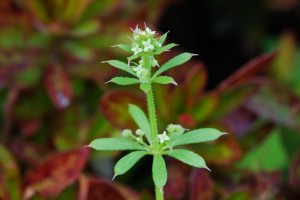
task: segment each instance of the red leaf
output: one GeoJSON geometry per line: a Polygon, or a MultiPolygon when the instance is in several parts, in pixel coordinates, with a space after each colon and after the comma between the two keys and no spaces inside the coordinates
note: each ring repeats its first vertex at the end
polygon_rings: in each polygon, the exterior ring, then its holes
{"type": "Polygon", "coordinates": [[[85,148],[78,149],[67,152],[57,154],[47,160],[44,164],[26,174],[24,186],[25,184],[25,199],[31,198],[34,193],[39,193],[42,197],[54,196],[58,195],[63,190],[77,180],[86,163],[89,153],[89,149],[85,148]]]}
{"type": "Polygon", "coordinates": [[[300,152],[294,159],[291,165],[290,173],[289,178],[289,182],[292,187],[296,190],[298,190],[300,187],[300,152]]]}
{"type": "Polygon", "coordinates": [[[90,178],[85,177],[87,176],[81,176],[80,179],[80,186],[77,200],[87,200],[85,199],[100,200],[138,200],[140,199],[138,195],[135,192],[128,188],[121,185],[119,185],[113,182],[108,182],[101,180],[90,178]]]}
{"type": "Polygon", "coordinates": [[[20,88],[17,86],[13,86],[15,87],[10,88],[5,104],[4,115],[4,123],[2,129],[2,138],[5,142],[10,132],[11,127],[13,122],[11,121],[13,120],[12,115],[13,110],[17,101],[19,97],[20,92],[20,88]]]}
{"type": "Polygon", "coordinates": [[[192,115],[185,113],[184,113],[180,115],[179,118],[179,124],[180,124],[184,127],[190,129],[190,128],[194,128],[196,124],[196,122],[192,115]]]}
{"type": "Polygon", "coordinates": [[[259,73],[268,67],[272,62],[276,56],[276,52],[274,52],[270,53],[264,54],[253,59],[249,62],[247,63],[232,75],[221,83],[218,87],[217,90],[221,91],[227,88],[241,83],[246,81],[246,80],[259,73]]]}
{"type": "Polygon", "coordinates": [[[191,179],[191,183],[189,195],[189,199],[192,200],[213,200],[214,198],[213,183],[211,179],[206,170],[202,169],[196,169],[192,174],[191,179]]]}
{"type": "Polygon", "coordinates": [[[188,181],[187,170],[185,169],[187,166],[181,163],[174,160],[173,159],[173,163],[168,166],[168,180],[164,190],[165,191],[165,195],[167,199],[174,199],[178,200],[183,198],[186,193],[188,184],[188,181]]]}
{"type": "MultiPolygon", "coordinates": [[[[88,195],[86,199],[97,200],[126,200],[121,194],[113,185],[103,181],[95,180],[90,180],[89,184],[88,195]]],[[[128,198],[127,200],[129,200],[128,198]]]]}
{"type": "Polygon", "coordinates": [[[203,91],[206,84],[207,78],[207,72],[206,72],[204,64],[200,63],[194,63],[191,67],[186,75],[184,85],[186,101],[187,101],[186,104],[188,108],[188,109],[192,109],[194,104],[199,100],[199,98],[203,91]]]}
{"type": "Polygon", "coordinates": [[[202,145],[195,145],[193,146],[193,150],[204,157],[207,163],[210,163],[224,167],[230,165],[234,162],[240,159],[242,155],[241,148],[236,138],[233,134],[229,134],[225,137],[223,137],[219,139],[213,144],[205,143],[200,144],[202,145]]]}
{"type": "Polygon", "coordinates": [[[72,89],[71,82],[68,75],[61,66],[57,65],[49,65],[45,72],[45,80],[44,84],[50,98],[54,104],[58,109],[63,109],[67,107],[69,105],[72,98],[72,89]]]}
{"type": "Polygon", "coordinates": [[[0,199],[4,200],[8,200],[10,199],[9,196],[5,181],[4,180],[2,176],[2,174],[0,174],[0,199]]]}
{"type": "Polygon", "coordinates": [[[245,107],[241,106],[233,110],[232,111],[221,118],[221,122],[225,124],[229,129],[230,130],[238,136],[241,136],[247,133],[253,126],[257,119],[256,115],[255,115],[247,109],[245,107]]]}
{"type": "Polygon", "coordinates": [[[134,93],[127,91],[111,91],[102,96],[100,100],[100,106],[101,110],[106,118],[115,126],[122,129],[127,128],[131,128],[136,127],[128,112],[128,105],[130,104],[134,104],[143,107],[144,104],[145,106],[144,100],[139,96],[134,93]]]}
{"type": "Polygon", "coordinates": [[[29,137],[36,133],[42,124],[42,120],[39,118],[35,118],[37,119],[33,119],[23,120],[19,121],[18,124],[20,128],[23,135],[27,137],[29,137]]]}

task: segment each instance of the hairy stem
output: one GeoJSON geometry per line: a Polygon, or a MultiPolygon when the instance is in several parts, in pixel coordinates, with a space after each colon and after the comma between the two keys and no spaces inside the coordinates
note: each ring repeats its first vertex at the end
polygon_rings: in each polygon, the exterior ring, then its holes
{"type": "MultiPolygon", "coordinates": [[[[158,131],[157,121],[156,114],[155,103],[153,91],[152,86],[150,81],[149,86],[150,88],[146,94],[147,100],[148,110],[148,114],[150,123],[151,133],[151,143],[153,146],[154,153],[155,151],[156,153],[159,149],[159,144],[157,139],[158,131]]],[[[155,185],[156,200],[164,200],[163,191],[159,186],[155,185]]],[[[148,55],[143,58],[145,66],[150,71],[149,76],[149,81],[151,78],[151,59],[148,55]]]]}
{"type": "Polygon", "coordinates": [[[153,144],[153,148],[156,152],[158,150],[158,146],[159,146],[157,139],[158,131],[157,124],[156,113],[154,99],[153,93],[152,86],[150,86],[150,90],[147,92],[146,97],[147,95],[148,112],[150,124],[151,132],[151,143],[153,144]]]}

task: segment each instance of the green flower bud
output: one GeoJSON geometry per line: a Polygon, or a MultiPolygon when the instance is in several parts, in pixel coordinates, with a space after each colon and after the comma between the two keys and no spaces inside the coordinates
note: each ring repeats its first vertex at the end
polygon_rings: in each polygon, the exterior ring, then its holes
{"type": "Polygon", "coordinates": [[[136,135],[141,136],[139,137],[143,137],[145,134],[142,130],[138,129],[136,131],[136,135]]]}
{"type": "Polygon", "coordinates": [[[127,137],[127,138],[131,136],[132,136],[132,131],[130,129],[126,129],[122,131],[122,135],[123,137],[127,137]]]}
{"type": "Polygon", "coordinates": [[[178,136],[183,134],[185,130],[182,126],[178,124],[179,125],[171,124],[169,125],[168,125],[167,129],[168,133],[172,136],[178,136]]]}

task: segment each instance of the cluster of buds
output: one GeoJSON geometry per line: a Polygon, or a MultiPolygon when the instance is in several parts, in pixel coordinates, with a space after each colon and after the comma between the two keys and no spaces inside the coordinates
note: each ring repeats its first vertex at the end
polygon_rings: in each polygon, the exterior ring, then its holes
{"type": "Polygon", "coordinates": [[[163,144],[163,143],[172,139],[174,139],[179,136],[183,134],[184,133],[186,129],[185,129],[180,125],[170,124],[169,126],[168,124],[167,131],[165,131],[161,134],[160,134],[157,136],[161,144],[163,144]]]}
{"type": "Polygon", "coordinates": [[[138,64],[135,66],[133,66],[133,69],[136,73],[136,75],[142,83],[146,83],[149,81],[150,73],[151,73],[149,68],[145,67],[145,64],[143,59],[143,55],[151,56],[150,57],[150,63],[152,67],[159,66],[157,60],[150,54],[153,52],[157,49],[161,47],[162,47],[162,45],[157,39],[155,36],[155,31],[153,31],[148,27],[145,26],[145,30],[141,30],[138,26],[133,30],[133,34],[131,50],[134,54],[135,55],[140,55],[141,57],[138,64]]]}
{"type": "Polygon", "coordinates": [[[135,136],[133,133],[130,129],[126,129],[122,131],[122,136],[126,138],[132,139],[145,146],[146,146],[148,145],[144,142],[143,137],[145,135],[144,131],[140,130],[142,129],[137,129],[135,132],[135,136]]]}

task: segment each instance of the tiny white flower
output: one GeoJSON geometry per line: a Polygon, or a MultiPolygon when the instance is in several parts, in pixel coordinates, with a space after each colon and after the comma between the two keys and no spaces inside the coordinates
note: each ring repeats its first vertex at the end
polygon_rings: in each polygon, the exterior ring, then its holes
{"type": "Polygon", "coordinates": [[[153,57],[152,56],[151,65],[152,67],[159,66],[158,61],[153,57]]]}
{"type": "Polygon", "coordinates": [[[170,140],[170,139],[167,135],[166,131],[165,131],[161,134],[157,135],[157,136],[159,139],[161,144],[168,140],[170,140]]]}
{"type": "Polygon", "coordinates": [[[136,72],[137,72],[138,75],[138,71],[139,72],[143,69],[142,65],[138,65],[138,66],[132,69],[136,72]]]}
{"type": "Polygon", "coordinates": [[[140,34],[141,30],[138,26],[138,24],[135,29],[134,31],[133,29],[133,33],[137,35],[140,34]]]}
{"type": "Polygon", "coordinates": [[[144,52],[148,52],[154,49],[154,47],[151,43],[151,39],[146,40],[148,41],[142,41],[142,43],[144,46],[144,52]]]}
{"type": "Polygon", "coordinates": [[[151,35],[154,35],[155,33],[155,31],[153,31],[148,27],[146,27],[146,32],[151,35]]]}
{"type": "Polygon", "coordinates": [[[145,135],[145,134],[142,130],[138,129],[136,131],[136,135],[141,136],[141,137],[145,135]]]}
{"type": "Polygon", "coordinates": [[[132,48],[130,49],[134,52],[134,56],[135,55],[143,51],[142,47],[141,49],[138,44],[134,44],[136,45],[132,48]]]}

